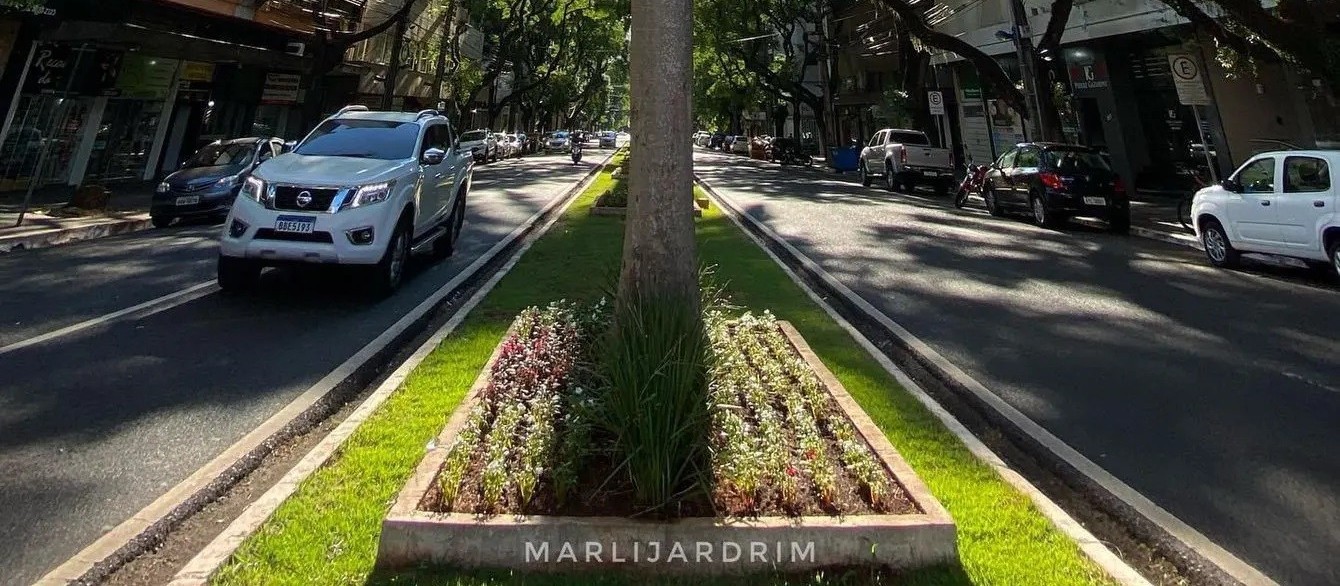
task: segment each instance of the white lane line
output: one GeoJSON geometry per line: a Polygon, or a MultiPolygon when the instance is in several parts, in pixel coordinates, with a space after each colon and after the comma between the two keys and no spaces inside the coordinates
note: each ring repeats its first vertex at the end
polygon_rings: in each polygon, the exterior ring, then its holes
{"type": "MultiPolygon", "coordinates": [[[[742,212],[738,204],[713,188],[709,182],[696,175],[697,179],[743,229],[743,221],[751,224],[794,257],[811,273],[894,336],[984,403],[1080,473],[1189,548],[1244,584],[1253,585],[1275,585],[1274,581],[1114,476],[1016,409],[846,286],[760,221],[742,212]]],[[[1047,517],[1082,548],[1101,567],[1124,584],[1138,584],[1139,575],[1052,501],[992,454],[987,463],[1001,462],[997,469],[1003,478],[1029,496],[1047,517]]],[[[911,384],[909,391],[932,410],[971,449],[981,442],[906,376],[895,374],[896,378],[911,384]]],[[[896,374],[901,372],[859,332],[848,330],[887,368],[894,367],[896,374]]],[[[764,245],[764,250],[790,274],[790,269],[764,245]]],[[[825,302],[819,301],[832,316],[837,314],[825,302]]],[[[762,243],[750,230],[744,230],[757,242],[762,243]]],[[[983,453],[990,453],[989,449],[982,445],[983,453]]],[[[811,291],[812,298],[819,297],[811,291]]]]}
{"type": "Polygon", "coordinates": [[[45,342],[86,329],[110,322],[129,315],[140,313],[139,317],[146,317],[191,301],[214,292],[215,280],[210,280],[133,306],[68,326],[43,334],[4,346],[0,346],[0,355],[45,342]]]}
{"type": "MultiPolygon", "coordinates": [[[[268,419],[171,489],[51,571],[35,584],[42,586],[63,586],[79,580],[97,564],[111,557],[123,548],[133,547],[133,542],[197,495],[206,494],[210,484],[223,477],[231,467],[239,464],[333,390],[374,358],[403,332],[431,311],[514,241],[525,234],[528,227],[557,205],[569,205],[594,179],[613,152],[584,174],[576,185],[559,188],[553,199],[523,222],[445,284],[361,349],[268,419]]],[[[542,229],[547,230],[552,221],[542,229]]]]}

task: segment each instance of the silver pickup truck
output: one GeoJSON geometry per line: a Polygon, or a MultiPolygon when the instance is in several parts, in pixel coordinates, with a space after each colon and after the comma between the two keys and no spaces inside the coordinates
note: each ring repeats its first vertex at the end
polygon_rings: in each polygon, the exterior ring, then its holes
{"type": "Polygon", "coordinates": [[[884,129],[877,132],[861,152],[859,166],[862,185],[871,186],[874,177],[883,177],[886,189],[911,192],[918,183],[930,183],[938,195],[945,195],[951,190],[953,179],[953,155],[950,149],[932,147],[925,133],[916,130],[896,129],[884,129]]]}

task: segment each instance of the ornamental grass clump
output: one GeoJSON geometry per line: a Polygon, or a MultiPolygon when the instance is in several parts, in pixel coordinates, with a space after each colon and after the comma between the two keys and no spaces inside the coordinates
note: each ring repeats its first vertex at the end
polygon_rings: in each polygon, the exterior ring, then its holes
{"type": "Polygon", "coordinates": [[[646,513],[675,515],[678,503],[704,493],[703,474],[707,467],[707,440],[710,424],[707,395],[707,370],[710,354],[702,317],[693,304],[674,299],[642,298],[626,301],[614,317],[614,325],[602,341],[599,361],[602,390],[594,421],[611,444],[616,473],[622,473],[632,487],[634,500],[646,513]]]}

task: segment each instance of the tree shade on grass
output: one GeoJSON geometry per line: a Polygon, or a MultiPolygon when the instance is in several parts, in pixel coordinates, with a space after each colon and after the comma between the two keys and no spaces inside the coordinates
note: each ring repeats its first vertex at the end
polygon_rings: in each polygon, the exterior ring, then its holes
{"type": "MultiPolygon", "coordinates": [[[[547,235],[540,239],[486,299],[354,435],[328,466],[315,473],[238,552],[214,581],[220,584],[538,584],[542,585],[661,584],[702,584],[702,579],[647,578],[618,573],[572,576],[546,576],[426,569],[395,573],[373,571],[381,519],[424,453],[424,445],[440,431],[518,312],[530,305],[542,305],[556,299],[595,299],[617,271],[623,220],[588,215],[597,193],[592,185],[547,235]]],[[[961,567],[927,569],[891,577],[856,571],[785,577],[769,575],[712,581],[721,584],[1001,584],[1064,585],[1111,583],[1096,566],[988,466],[979,461],[790,280],[773,262],[713,206],[696,225],[702,262],[715,266],[715,280],[723,283],[733,305],[757,312],[767,309],[794,324],[821,359],[874,420],[957,521],[961,567]]]]}

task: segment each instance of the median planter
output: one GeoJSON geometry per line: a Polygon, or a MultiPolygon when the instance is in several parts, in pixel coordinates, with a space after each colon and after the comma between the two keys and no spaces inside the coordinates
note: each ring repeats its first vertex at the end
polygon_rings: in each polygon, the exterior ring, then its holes
{"type": "Polygon", "coordinates": [[[874,567],[905,569],[956,562],[955,527],[947,512],[791,326],[767,315],[709,322],[714,361],[710,369],[710,486],[701,496],[685,499],[671,516],[649,518],[632,505],[613,468],[582,446],[601,442],[581,419],[593,401],[582,361],[602,324],[600,311],[557,305],[544,310],[529,309],[515,322],[394,503],[383,524],[376,562],[384,568],[430,565],[543,572],[566,572],[619,568],[637,572],[713,575],[759,572],[800,572],[829,567],[874,567]]]}

